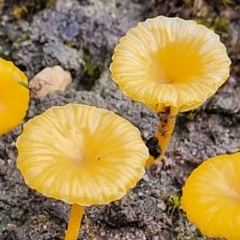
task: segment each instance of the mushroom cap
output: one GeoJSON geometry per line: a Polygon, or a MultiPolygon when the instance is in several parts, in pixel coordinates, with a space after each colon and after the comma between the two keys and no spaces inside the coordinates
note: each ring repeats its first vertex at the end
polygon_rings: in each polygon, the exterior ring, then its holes
{"type": "Polygon", "coordinates": [[[95,204],[105,204],[120,198],[124,196],[129,188],[133,188],[141,178],[145,172],[146,161],[149,156],[147,148],[141,138],[139,130],[126,120],[107,110],[91,106],[76,104],[66,104],[68,105],[52,107],[42,114],[28,121],[24,126],[23,133],[18,137],[16,145],[18,149],[17,167],[19,168],[28,186],[40,192],[46,196],[62,200],[71,204],[75,203],[83,206],[87,206],[95,204]]]}
{"type": "Polygon", "coordinates": [[[176,112],[181,112],[190,110],[199,106],[208,98],[213,95],[220,86],[225,82],[229,75],[229,66],[231,62],[227,55],[225,46],[219,41],[219,36],[205,26],[196,24],[193,20],[185,20],[178,18],[169,18],[161,16],[138,23],[137,26],[129,30],[126,35],[120,39],[120,43],[116,46],[110,67],[113,79],[127,96],[143,103],[157,112],[164,111],[165,107],[171,106],[176,112]]]}
{"type": "Polygon", "coordinates": [[[23,83],[28,84],[28,80],[24,73],[19,70],[12,62],[4,60],[5,59],[0,58],[0,135],[4,134],[9,131],[16,127],[23,119],[25,115],[28,108],[29,96],[29,91],[26,87],[22,86],[19,81],[25,82],[23,83]]]}
{"type": "Polygon", "coordinates": [[[240,240],[240,174],[239,176],[240,168],[240,153],[236,153],[231,155],[224,155],[212,158],[204,162],[198,167],[195,169],[187,180],[183,189],[183,195],[181,201],[182,208],[186,212],[188,219],[196,225],[200,229],[202,233],[210,237],[222,237],[233,240],[240,240]]]}

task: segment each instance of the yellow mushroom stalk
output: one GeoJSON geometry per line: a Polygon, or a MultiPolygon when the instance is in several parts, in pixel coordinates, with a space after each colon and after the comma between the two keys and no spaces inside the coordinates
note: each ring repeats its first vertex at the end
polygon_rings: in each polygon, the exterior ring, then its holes
{"type": "Polygon", "coordinates": [[[145,172],[145,165],[149,156],[147,148],[141,138],[140,131],[126,120],[107,110],[91,106],[76,104],[66,104],[68,105],[52,107],[42,114],[32,119],[25,124],[23,129],[23,133],[18,137],[16,145],[18,150],[17,165],[21,172],[27,185],[48,197],[59,199],[67,203],[72,204],[72,208],[65,240],[75,240],[78,238],[80,226],[85,207],[96,204],[106,204],[112,201],[122,198],[130,188],[134,187],[141,178],[145,172]]]}
{"type": "Polygon", "coordinates": [[[150,157],[148,164],[160,161],[164,155],[169,141],[174,130],[175,120],[178,113],[194,109],[201,105],[208,98],[214,94],[221,85],[225,82],[229,75],[230,60],[227,55],[225,46],[219,41],[219,36],[209,29],[191,20],[184,20],[176,17],[172,18],[159,16],[139,23],[136,27],[129,30],[124,37],[120,38],[120,43],[116,46],[110,67],[112,78],[119,86],[122,92],[134,100],[139,101],[148,106],[159,115],[159,129],[155,136],[158,140],[159,148],[163,152],[159,155],[150,157]]]}
{"type": "Polygon", "coordinates": [[[158,131],[156,132],[155,136],[158,140],[159,150],[160,148],[160,154],[155,156],[150,155],[150,156],[147,163],[148,166],[154,164],[156,159],[159,161],[162,159],[167,149],[168,144],[170,140],[172,134],[174,130],[176,119],[177,114],[174,112],[170,112],[172,111],[170,107],[167,107],[164,112],[160,112],[158,113],[159,119],[158,131]]]}
{"type": "Polygon", "coordinates": [[[73,204],[72,207],[69,219],[68,225],[68,229],[66,234],[65,239],[66,240],[78,239],[79,232],[82,218],[84,213],[85,207],[77,204],[73,204]]]}
{"type": "Polygon", "coordinates": [[[210,159],[204,162],[191,173],[185,184],[181,201],[181,206],[186,213],[188,219],[198,227],[203,234],[209,237],[214,237],[225,238],[229,240],[236,240],[240,239],[240,181],[240,177],[239,173],[240,167],[240,153],[234,153],[236,154],[218,156],[210,159]]]}
{"type": "Polygon", "coordinates": [[[26,114],[28,108],[29,96],[28,82],[27,78],[24,73],[17,68],[11,61],[7,61],[1,58],[0,59],[0,135],[4,134],[16,127],[23,119],[26,114]]]}

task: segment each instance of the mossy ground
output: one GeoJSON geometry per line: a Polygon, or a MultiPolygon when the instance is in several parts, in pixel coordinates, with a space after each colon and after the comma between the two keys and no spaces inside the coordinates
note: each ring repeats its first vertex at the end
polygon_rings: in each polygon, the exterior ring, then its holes
{"type": "MultiPolygon", "coordinates": [[[[185,215],[179,206],[178,200],[181,195],[181,189],[188,175],[203,161],[216,155],[240,151],[240,21],[240,7],[239,2],[207,1],[173,0],[169,1],[97,0],[66,1],[62,0],[55,1],[48,6],[36,6],[19,17],[14,16],[14,6],[19,6],[18,1],[11,1],[5,0],[2,10],[0,25],[0,56],[14,61],[31,79],[38,71],[47,66],[58,64],[71,72],[74,80],[64,93],[58,92],[39,100],[31,100],[29,110],[24,122],[41,113],[51,106],[74,102],[88,104],[106,108],[115,112],[127,119],[140,129],[144,141],[153,135],[157,127],[157,116],[147,108],[125,97],[115,84],[111,80],[108,69],[112,52],[120,37],[131,27],[139,21],[162,14],[166,16],[178,16],[187,19],[194,19],[219,33],[233,63],[231,67],[231,75],[227,83],[206,103],[194,111],[178,115],[176,127],[165,158],[158,167],[149,169],[143,179],[123,199],[104,206],[94,206],[87,209],[83,220],[80,240],[172,240],[195,240],[211,239],[202,236],[195,226],[188,222],[185,215]],[[81,84],[81,80],[86,73],[90,80],[91,87],[87,92],[81,84]],[[100,73],[96,74],[94,69],[98,69],[100,73]]],[[[61,202],[45,197],[26,186],[19,172],[16,168],[16,151],[15,142],[22,129],[22,125],[0,138],[0,240],[18,240],[64,239],[64,232],[66,228],[70,206],[61,202]]]]}

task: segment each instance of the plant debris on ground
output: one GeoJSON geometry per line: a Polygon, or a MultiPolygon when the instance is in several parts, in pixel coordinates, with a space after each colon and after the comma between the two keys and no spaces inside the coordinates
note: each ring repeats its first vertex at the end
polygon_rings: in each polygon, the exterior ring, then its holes
{"type": "Polygon", "coordinates": [[[64,239],[70,206],[61,202],[47,198],[26,186],[16,166],[16,139],[22,131],[22,125],[27,121],[52,106],[61,105],[72,102],[92,105],[108,109],[127,119],[140,130],[144,141],[153,135],[157,127],[157,116],[148,108],[127,98],[118,88],[112,80],[108,69],[115,46],[128,29],[147,18],[161,15],[194,20],[209,27],[219,34],[232,61],[230,77],[221,89],[202,106],[193,111],[179,114],[173,136],[163,161],[157,166],[148,169],[143,179],[124,198],[104,206],[89,207],[84,216],[79,239],[84,240],[188,240],[215,239],[204,237],[196,227],[188,221],[180,206],[181,190],[185,181],[194,168],[207,159],[222,154],[227,154],[240,151],[240,2],[236,0],[172,0],[168,1],[158,0],[63,0],[27,1],[1,0],[0,5],[0,57],[13,61],[30,79],[44,68],[58,65],[71,73],[73,81],[64,92],[56,92],[41,99],[31,99],[28,113],[21,125],[0,138],[0,240],[31,240],[64,239]]]}

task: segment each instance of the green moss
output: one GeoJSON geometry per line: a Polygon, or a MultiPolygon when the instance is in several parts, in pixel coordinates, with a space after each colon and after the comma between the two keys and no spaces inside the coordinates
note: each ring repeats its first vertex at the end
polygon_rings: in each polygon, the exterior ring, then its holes
{"type": "Polygon", "coordinates": [[[167,202],[168,208],[168,212],[172,212],[172,213],[176,210],[180,209],[181,207],[181,197],[179,193],[179,191],[174,192],[168,199],[167,202]]]}
{"type": "Polygon", "coordinates": [[[50,8],[54,2],[54,0],[28,0],[24,1],[12,1],[14,2],[10,5],[12,8],[12,16],[16,19],[20,19],[29,17],[29,16],[34,14],[38,11],[46,8],[50,8]]]}
{"type": "Polygon", "coordinates": [[[96,65],[96,64],[91,61],[91,57],[90,56],[86,51],[83,56],[83,60],[85,61],[85,71],[81,81],[81,85],[82,85],[84,89],[89,90],[91,89],[95,82],[100,76],[101,71],[100,67],[96,65]]]}
{"type": "Polygon", "coordinates": [[[184,0],[184,4],[187,6],[193,6],[194,4],[194,0],[184,0]]]}
{"type": "Polygon", "coordinates": [[[221,36],[228,34],[227,35],[227,36],[231,36],[231,31],[230,24],[228,19],[223,17],[220,17],[213,13],[209,13],[207,16],[201,17],[196,18],[195,21],[199,24],[200,24],[204,25],[210,29],[214,30],[213,31],[221,36]]]}
{"type": "Polygon", "coordinates": [[[196,113],[194,112],[188,112],[186,115],[186,119],[191,122],[194,121],[196,113]]]}
{"type": "Polygon", "coordinates": [[[214,31],[220,34],[223,33],[229,33],[227,34],[231,35],[231,31],[229,23],[229,20],[223,17],[218,17],[214,20],[213,29],[214,31]]]}

